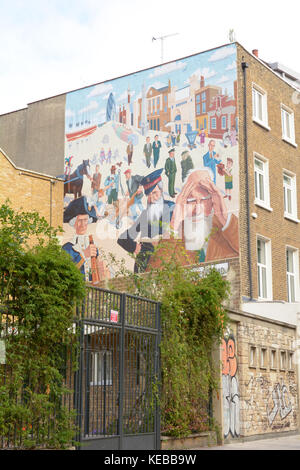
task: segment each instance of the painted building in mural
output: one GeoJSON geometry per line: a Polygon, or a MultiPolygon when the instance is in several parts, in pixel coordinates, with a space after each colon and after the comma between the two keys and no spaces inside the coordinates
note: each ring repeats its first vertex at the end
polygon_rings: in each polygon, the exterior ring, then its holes
{"type": "Polygon", "coordinates": [[[73,238],[81,233],[75,218],[83,212],[91,224],[89,228],[100,261],[98,279],[114,277],[114,269],[105,262],[110,253],[124,261],[127,268],[136,272],[144,272],[154,265],[153,254],[173,234],[180,247],[187,251],[189,264],[239,257],[238,215],[239,211],[239,166],[238,157],[236,45],[228,45],[216,50],[196,55],[124,77],[72,92],[66,95],[65,133],[65,175],[68,180],[65,184],[64,211],[65,248],[85,271],[87,280],[91,280],[90,250],[88,240],[80,248],[73,238]]]}

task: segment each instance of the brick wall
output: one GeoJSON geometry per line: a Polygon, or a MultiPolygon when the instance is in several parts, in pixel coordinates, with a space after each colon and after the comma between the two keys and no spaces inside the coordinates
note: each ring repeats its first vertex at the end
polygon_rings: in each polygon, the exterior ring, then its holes
{"type": "Polygon", "coordinates": [[[41,175],[31,172],[18,169],[0,149],[0,204],[4,203],[7,198],[9,199],[13,208],[17,210],[32,211],[38,211],[40,215],[45,217],[48,222],[51,220],[53,227],[62,226],[63,206],[63,182],[47,176],[41,175]]]}
{"type": "MultiPolygon", "coordinates": [[[[237,51],[238,63],[238,93],[239,127],[240,177],[240,256],[244,261],[241,265],[241,272],[242,294],[249,296],[249,285],[247,239],[247,233],[245,177],[246,173],[244,155],[245,147],[243,127],[244,123],[243,73],[241,65],[242,61],[246,61],[249,66],[247,70],[247,114],[249,174],[250,208],[250,214],[257,213],[257,219],[251,218],[251,226],[250,230],[251,240],[253,291],[253,297],[258,298],[257,278],[256,235],[261,235],[271,240],[272,254],[273,300],[287,300],[286,275],[286,245],[300,249],[300,224],[284,218],[283,183],[283,169],[295,172],[299,188],[300,174],[300,168],[299,149],[282,139],[281,114],[281,104],[285,104],[294,112],[296,141],[299,136],[300,124],[300,106],[294,103],[292,98],[295,90],[259,61],[245,50],[242,46],[238,45],[237,51]],[[254,203],[254,151],[267,159],[269,163],[270,211],[260,207],[254,203]],[[267,93],[268,115],[269,130],[254,122],[252,118],[252,83],[259,86],[267,93]]],[[[300,206],[300,194],[298,190],[298,209],[300,206]]]]}

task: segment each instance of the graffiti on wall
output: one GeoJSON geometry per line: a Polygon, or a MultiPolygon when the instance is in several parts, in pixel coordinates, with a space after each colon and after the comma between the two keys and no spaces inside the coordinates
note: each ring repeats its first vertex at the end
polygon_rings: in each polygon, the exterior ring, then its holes
{"type": "Polygon", "coordinates": [[[240,433],[240,401],[239,386],[237,374],[237,365],[236,344],[234,336],[231,334],[222,340],[222,380],[223,402],[223,415],[224,437],[228,437],[229,433],[233,437],[238,437],[240,433]]]}
{"type": "Polygon", "coordinates": [[[270,427],[273,423],[277,415],[283,420],[291,413],[292,409],[292,405],[287,386],[281,380],[281,384],[276,383],[272,391],[272,405],[267,404],[267,414],[270,427]]]}
{"type": "MultiPolygon", "coordinates": [[[[64,249],[68,251],[86,279],[95,283],[114,276],[114,271],[103,254],[113,253],[116,258],[124,260],[127,268],[136,272],[146,272],[154,263],[152,252],[166,242],[172,232],[177,244],[187,252],[189,264],[239,257],[238,217],[239,201],[238,136],[236,46],[232,44],[220,48],[69,93],[66,98],[65,131],[64,249]]],[[[178,252],[171,243],[169,249],[178,252]]]]}

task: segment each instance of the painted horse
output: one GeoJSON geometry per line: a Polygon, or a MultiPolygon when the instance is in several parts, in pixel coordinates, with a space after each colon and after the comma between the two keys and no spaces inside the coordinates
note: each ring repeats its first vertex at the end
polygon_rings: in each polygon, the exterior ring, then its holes
{"type": "Polygon", "coordinates": [[[89,160],[83,160],[82,164],[79,165],[73,173],[69,175],[65,175],[64,190],[64,195],[72,193],[73,195],[74,193],[74,199],[75,199],[82,196],[83,177],[84,175],[89,176],[89,166],[90,168],[89,160]]]}

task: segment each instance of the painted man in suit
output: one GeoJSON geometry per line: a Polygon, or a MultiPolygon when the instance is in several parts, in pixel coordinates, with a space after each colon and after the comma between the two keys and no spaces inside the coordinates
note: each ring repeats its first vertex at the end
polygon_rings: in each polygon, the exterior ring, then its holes
{"type": "Polygon", "coordinates": [[[203,157],[203,162],[204,166],[209,168],[212,170],[213,174],[213,181],[215,185],[216,183],[216,168],[217,164],[219,164],[223,161],[218,159],[219,155],[214,151],[215,146],[215,142],[214,140],[210,140],[208,146],[208,151],[203,157]]]}
{"type": "Polygon", "coordinates": [[[128,190],[126,196],[129,196],[130,199],[134,197],[133,202],[130,206],[130,210],[134,221],[138,218],[137,207],[141,213],[144,209],[142,202],[143,194],[143,188],[141,185],[141,181],[143,180],[143,176],[137,175],[132,175],[132,171],[129,169],[124,172],[126,180],[126,185],[128,190]]]}
{"type": "Polygon", "coordinates": [[[159,136],[157,135],[155,135],[154,141],[152,145],[153,150],[154,162],[154,168],[156,168],[160,155],[161,142],[158,139],[159,136]]]}
{"type": "Polygon", "coordinates": [[[152,150],[152,146],[150,142],[150,138],[148,135],[146,138],[146,143],[145,143],[143,151],[146,159],[146,164],[148,168],[151,166],[151,160],[152,150]]]}
{"type": "Polygon", "coordinates": [[[163,190],[161,174],[164,169],[160,169],[143,178],[140,184],[144,187],[144,192],[147,197],[147,207],[140,215],[133,225],[127,230],[121,234],[117,242],[125,250],[129,253],[136,255],[136,259],[133,271],[137,273],[146,271],[156,246],[161,238],[168,235],[170,228],[170,223],[175,205],[174,202],[164,200],[163,195],[163,190]]]}
{"type": "Polygon", "coordinates": [[[133,152],[133,143],[131,142],[129,142],[127,148],[128,165],[130,166],[132,162],[133,152]]]}
{"type": "Polygon", "coordinates": [[[169,156],[166,160],[165,167],[165,171],[166,175],[168,178],[168,190],[170,197],[174,198],[176,194],[175,191],[175,181],[177,169],[175,159],[175,149],[173,148],[169,150],[169,156]]]}

